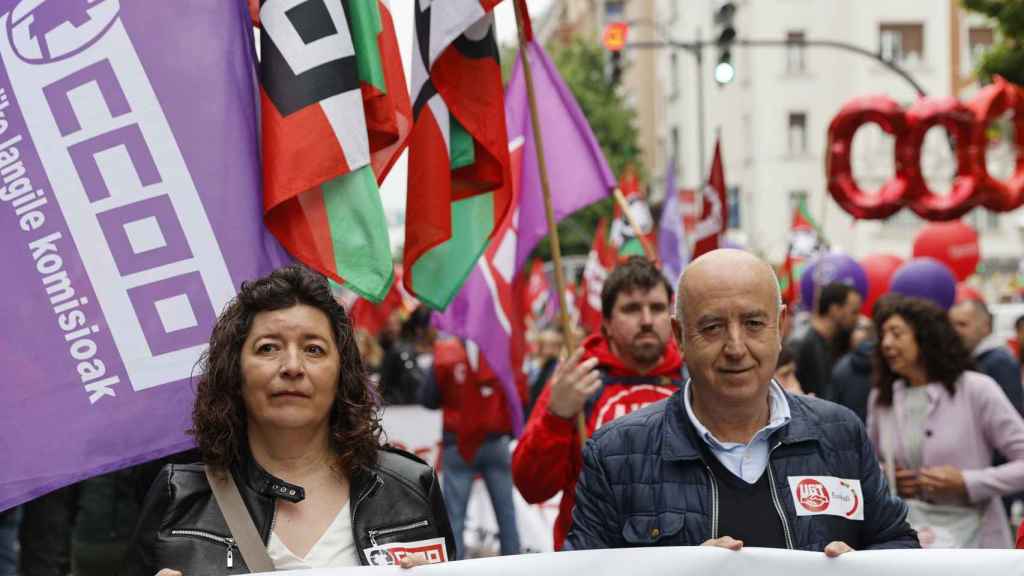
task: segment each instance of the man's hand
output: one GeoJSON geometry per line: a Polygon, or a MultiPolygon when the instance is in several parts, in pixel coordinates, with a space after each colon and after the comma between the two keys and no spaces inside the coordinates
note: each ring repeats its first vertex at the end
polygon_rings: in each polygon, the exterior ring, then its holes
{"type": "Polygon", "coordinates": [[[833,541],[826,546],[824,550],[826,557],[834,558],[847,553],[855,550],[844,542],[840,541],[833,541]]]}
{"type": "Polygon", "coordinates": [[[701,546],[707,546],[724,548],[735,551],[740,550],[743,546],[743,542],[728,536],[724,536],[716,539],[710,539],[701,544],[701,546]]]}
{"type": "Polygon", "coordinates": [[[927,500],[935,499],[945,501],[955,500],[960,501],[966,501],[968,496],[965,481],[961,470],[952,466],[946,465],[920,469],[918,476],[920,495],[927,500]]]}
{"type": "Polygon", "coordinates": [[[164,568],[159,571],[155,576],[183,576],[182,572],[170,569],[164,568]]]}
{"type": "Polygon", "coordinates": [[[550,412],[562,418],[571,419],[581,411],[587,400],[600,386],[600,373],[595,369],[598,363],[597,358],[590,358],[583,362],[579,362],[584,352],[583,348],[578,348],[572,355],[557,367],[551,383],[551,392],[548,408],[550,412]]]}
{"type": "Polygon", "coordinates": [[[904,468],[897,468],[895,474],[898,495],[904,498],[918,498],[920,489],[919,476],[918,471],[904,468]]]}

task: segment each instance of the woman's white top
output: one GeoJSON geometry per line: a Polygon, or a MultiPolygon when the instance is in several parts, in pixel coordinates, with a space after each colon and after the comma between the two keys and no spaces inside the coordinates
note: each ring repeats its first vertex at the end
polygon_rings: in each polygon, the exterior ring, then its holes
{"type": "Polygon", "coordinates": [[[361,566],[353,535],[349,502],[346,502],[325,532],[302,559],[293,554],[273,531],[267,544],[267,550],[275,568],[279,570],[290,569],[314,569],[336,567],[361,566]]]}

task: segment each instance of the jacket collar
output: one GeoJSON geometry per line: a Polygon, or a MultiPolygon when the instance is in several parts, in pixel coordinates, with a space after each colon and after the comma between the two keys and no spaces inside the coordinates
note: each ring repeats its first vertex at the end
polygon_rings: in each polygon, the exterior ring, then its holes
{"type": "Polygon", "coordinates": [[[264,496],[275,498],[281,498],[294,503],[300,502],[305,498],[304,490],[301,486],[289,483],[269,473],[258,464],[250,451],[246,450],[239,468],[243,480],[251,489],[264,496]]]}
{"type": "MultiPolygon", "coordinates": [[[[694,426],[687,414],[683,388],[673,394],[667,401],[662,442],[661,452],[663,460],[695,460],[701,458],[700,439],[694,426]]],[[[816,417],[801,397],[784,392],[790,409],[790,420],[771,435],[770,445],[773,447],[778,444],[792,444],[807,441],[816,441],[821,438],[823,432],[817,421],[816,417]]]]}
{"type": "MultiPolygon", "coordinates": [[[[258,464],[250,452],[246,451],[242,463],[239,467],[240,477],[251,489],[264,496],[283,499],[294,503],[301,502],[305,497],[304,488],[298,485],[287,482],[269,473],[258,464]]],[[[353,473],[350,479],[351,492],[357,502],[361,500],[377,487],[381,482],[380,474],[374,469],[361,469],[353,473]]]]}
{"type": "Polygon", "coordinates": [[[986,353],[996,349],[1002,347],[1004,342],[1000,337],[993,333],[988,335],[978,343],[972,352],[972,357],[976,359],[986,353]]]}

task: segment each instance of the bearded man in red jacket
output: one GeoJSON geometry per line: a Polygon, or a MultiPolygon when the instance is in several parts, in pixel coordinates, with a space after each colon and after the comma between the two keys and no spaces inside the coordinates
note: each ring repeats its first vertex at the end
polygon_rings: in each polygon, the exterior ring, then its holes
{"type": "Polygon", "coordinates": [[[512,469],[514,483],[528,503],[541,503],[562,492],[559,512],[554,529],[554,548],[560,551],[571,525],[576,483],[582,466],[580,439],[576,427],[577,415],[583,414],[589,434],[616,418],[671,396],[682,384],[682,360],[671,334],[671,285],[651,261],[639,256],[631,258],[612,271],[602,287],[602,333],[589,336],[574,353],[557,368],[551,380],[539,397],[513,456],[512,469]]]}

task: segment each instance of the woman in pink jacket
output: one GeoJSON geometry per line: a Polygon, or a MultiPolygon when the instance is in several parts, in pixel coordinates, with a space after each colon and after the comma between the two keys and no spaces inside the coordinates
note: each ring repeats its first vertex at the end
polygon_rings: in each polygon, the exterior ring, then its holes
{"type": "Polygon", "coordinates": [[[1024,490],[1024,422],[994,380],[973,370],[969,355],[942,309],[920,299],[898,298],[876,312],[875,323],[880,329],[880,343],[876,352],[876,384],[869,400],[868,430],[891,484],[910,506],[909,522],[917,529],[923,547],[1013,548],[1013,541],[1000,496],[1024,490]],[[1010,462],[992,467],[993,451],[1000,451],[1010,462]]]}

